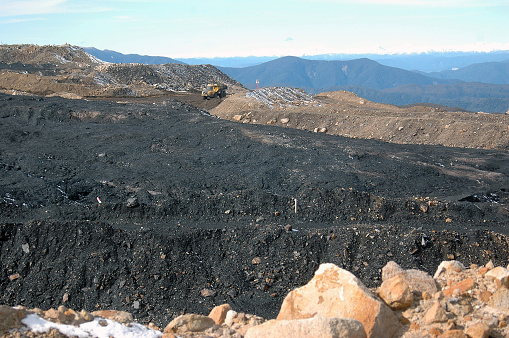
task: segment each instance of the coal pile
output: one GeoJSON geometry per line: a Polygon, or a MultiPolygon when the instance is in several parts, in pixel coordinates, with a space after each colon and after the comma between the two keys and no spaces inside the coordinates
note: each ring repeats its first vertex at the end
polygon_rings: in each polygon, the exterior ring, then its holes
{"type": "Polygon", "coordinates": [[[507,265],[508,255],[509,154],[501,150],[482,150],[419,145],[400,145],[371,140],[353,139],[267,125],[242,124],[217,119],[202,111],[172,99],[159,104],[139,104],[0,95],[0,254],[3,267],[1,278],[1,303],[47,309],[62,304],[74,309],[116,309],[132,312],[140,322],[168,323],[168,318],[184,312],[207,313],[215,305],[227,302],[245,312],[272,319],[288,290],[307,283],[320,263],[331,262],[354,272],[368,287],[380,284],[380,269],[391,259],[403,266],[433,272],[442,260],[458,259],[465,263],[507,265]],[[492,198],[472,198],[468,196],[488,196],[492,198]]]}

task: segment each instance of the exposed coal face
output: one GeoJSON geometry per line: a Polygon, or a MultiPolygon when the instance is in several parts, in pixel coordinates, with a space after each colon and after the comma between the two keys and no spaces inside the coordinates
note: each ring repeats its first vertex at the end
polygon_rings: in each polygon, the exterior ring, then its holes
{"type": "Polygon", "coordinates": [[[354,273],[368,286],[373,287],[381,283],[381,269],[389,261],[394,260],[404,267],[424,270],[432,275],[441,261],[448,258],[455,258],[463,262],[484,264],[491,259],[497,264],[505,264],[509,258],[507,237],[483,230],[472,230],[464,232],[418,230],[400,226],[365,225],[352,227],[333,226],[322,229],[288,231],[277,225],[226,226],[212,229],[181,227],[163,232],[151,229],[128,231],[114,229],[107,224],[81,221],[34,221],[23,224],[2,224],[0,236],[0,256],[3,266],[0,285],[3,291],[0,297],[0,302],[11,305],[18,304],[45,309],[57,307],[62,304],[74,309],[115,309],[131,312],[141,322],[147,323],[151,321],[163,326],[183,312],[207,314],[214,306],[227,302],[236,310],[259,315],[265,318],[275,318],[288,291],[308,283],[320,263],[333,263],[354,273]]]}

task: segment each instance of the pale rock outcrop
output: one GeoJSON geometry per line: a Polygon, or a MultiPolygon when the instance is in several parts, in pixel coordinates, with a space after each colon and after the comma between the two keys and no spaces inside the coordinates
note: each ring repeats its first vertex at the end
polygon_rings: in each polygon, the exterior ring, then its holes
{"type": "Polygon", "coordinates": [[[391,309],[375,297],[370,290],[365,287],[360,280],[351,273],[332,264],[322,264],[316,272],[312,280],[307,284],[290,292],[283,302],[277,320],[305,319],[315,317],[350,318],[355,319],[362,323],[368,337],[390,337],[400,328],[401,324],[391,309]]]}
{"type": "Polygon", "coordinates": [[[336,318],[314,317],[313,318],[293,320],[271,320],[257,326],[251,327],[246,333],[245,338],[271,338],[275,337],[282,338],[337,338],[341,337],[358,338],[366,338],[366,333],[362,324],[356,320],[348,318],[336,318]]]}

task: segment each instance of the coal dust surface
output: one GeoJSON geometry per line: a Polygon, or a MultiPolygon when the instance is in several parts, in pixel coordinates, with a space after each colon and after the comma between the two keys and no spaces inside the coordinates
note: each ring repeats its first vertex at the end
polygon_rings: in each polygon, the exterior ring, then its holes
{"type": "Polygon", "coordinates": [[[354,139],[268,125],[245,124],[220,119],[175,99],[155,102],[127,103],[0,95],[0,289],[0,303],[48,309],[63,304],[72,309],[114,309],[132,312],[138,321],[164,325],[180,313],[208,313],[213,306],[228,302],[236,310],[274,319],[287,292],[308,282],[320,263],[334,263],[351,271],[370,287],[381,284],[381,268],[392,259],[405,268],[417,268],[432,273],[443,259],[456,259],[465,263],[506,265],[508,260],[509,188],[509,153],[501,150],[485,150],[423,145],[401,145],[372,140],[354,139]]]}

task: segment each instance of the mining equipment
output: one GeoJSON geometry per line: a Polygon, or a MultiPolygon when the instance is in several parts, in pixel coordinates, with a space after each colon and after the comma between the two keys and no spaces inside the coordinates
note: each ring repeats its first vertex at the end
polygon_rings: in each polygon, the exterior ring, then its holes
{"type": "Polygon", "coordinates": [[[202,95],[203,99],[206,99],[218,97],[221,98],[226,97],[226,93],[227,85],[221,84],[208,84],[204,90],[202,91],[202,95]]]}

